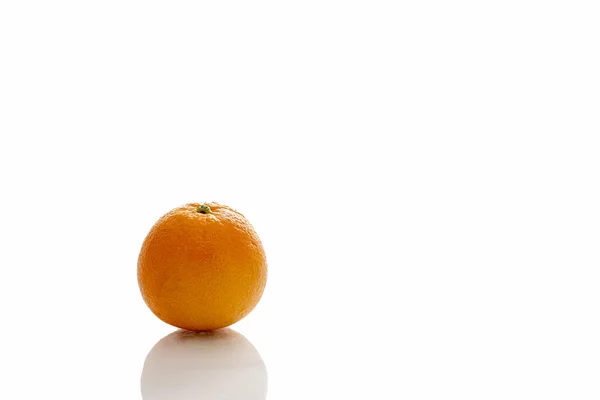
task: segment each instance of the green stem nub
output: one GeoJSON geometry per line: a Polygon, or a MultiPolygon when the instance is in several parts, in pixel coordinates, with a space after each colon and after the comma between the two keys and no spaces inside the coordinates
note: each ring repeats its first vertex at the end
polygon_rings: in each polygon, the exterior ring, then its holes
{"type": "Polygon", "coordinates": [[[208,214],[212,213],[210,207],[204,203],[197,208],[197,212],[204,214],[208,214]]]}

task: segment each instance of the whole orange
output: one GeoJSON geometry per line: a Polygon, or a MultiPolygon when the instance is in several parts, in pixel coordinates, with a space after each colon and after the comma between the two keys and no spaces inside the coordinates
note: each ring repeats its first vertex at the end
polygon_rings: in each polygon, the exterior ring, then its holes
{"type": "Polygon", "coordinates": [[[191,203],[174,209],[159,219],[151,229],[143,243],[138,260],[138,281],[142,296],[153,313],[164,322],[180,328],[196,331],[214,330],[234,324],[252,311],[262,296],[267,281],[267,262],[262,243],[249,221],[240,213],[226,206],[215,203],[191,203]]]}

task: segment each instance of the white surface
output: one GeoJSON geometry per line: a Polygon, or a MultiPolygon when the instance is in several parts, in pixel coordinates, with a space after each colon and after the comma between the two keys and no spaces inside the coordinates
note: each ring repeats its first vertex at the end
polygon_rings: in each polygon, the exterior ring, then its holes
{"type": "Polygon", "coordinates": [[[255,312],[233,327],[254,345],[267,368],[269,400],[358,398],[429,399],[597,399],[600,394],[600,281],[599,142],[600,76],[598,6],[593,1],[423,2],[362,1],[244,2],[60,1],[3,1],[0,6],[0,290],[2,399],[141,399],[140,381],[145,357],[159,340],[174,330],[151,315],[138,294],[135,269],[138,251],[146,232],[161,214],[185,202],[215,200],[237,208],[253,222],[266,247],[270,268],[268,288],[255,312]]]}

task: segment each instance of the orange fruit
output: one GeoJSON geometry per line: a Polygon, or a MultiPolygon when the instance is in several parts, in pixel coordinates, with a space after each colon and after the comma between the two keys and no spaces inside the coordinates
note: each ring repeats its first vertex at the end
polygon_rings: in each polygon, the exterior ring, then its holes
{"type": "Polygon", "coordinates": [[[152,312],[163,321],[177,327],[194,331],[207,331],[226,327],[240,320],[252,311],[262,296],[267,281],[267,262],[262,243],[249,221],[240,213],[226,206],[215,203],[192,203],[174,209],[159,219],[151,229],[144,241],[138,259],[138,283],[144,300],[152,312]]]}

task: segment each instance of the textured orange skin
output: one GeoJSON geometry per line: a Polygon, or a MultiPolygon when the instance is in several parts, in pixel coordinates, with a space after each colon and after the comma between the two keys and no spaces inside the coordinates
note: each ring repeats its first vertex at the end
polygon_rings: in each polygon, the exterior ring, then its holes
{"type": "Polygon", "coordinates": [[[192,203],[174,209],[159,219],[151,229],[143,243],[138,260],[138,281],[142,296],[153,313],[164,322],[180,328],[195,331],[207,331],[226,327],[245,317],[256,306],[262,295],[267,281],[267,263],[262,243],[251,225],[242,214],[226,206],[215,203],[203,203],[210,207],[212,213],[204,214],[197,211],[199,203],[192,203]]]}

